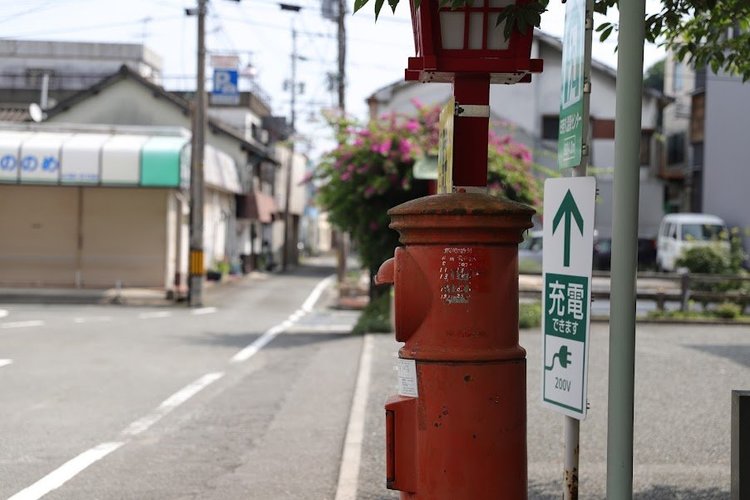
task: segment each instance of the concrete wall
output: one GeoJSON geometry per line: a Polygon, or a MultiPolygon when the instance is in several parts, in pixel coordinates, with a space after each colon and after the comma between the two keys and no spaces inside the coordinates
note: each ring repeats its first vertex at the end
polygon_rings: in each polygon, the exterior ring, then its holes
{"type": "MultiPolygon", "coordinates": [[[[750,204],[748,200],[748,190],[750,186],[750,156],[748,152],[748,131],[750,131],[750,83],[742,84],[741,79],[722,74],[709,73],[706,80],[706,87],[703,192],[703,211],[723,218],[729,226],[735,226],[745,229],[750,228],[750,204]]],[[[746,249],[750,249],[750,237],[745,236],[744,241],[746,249]]]]}
{"type": "Polygon", "coordinates": [[[142,76],[155,82],[160,83],[162,68],[162,58],[142,44],[101,43],[19,40],[0,40],[0,94],[5,102],[38,102],[42,85],[41,74],[46,73],[50,74],[49,84],[50,106],[73,91],[85,89],[102,79],[116,72],[124,64],[142,76]],[[20,90],[27,91],[34,89],[34,93],[16,91],[20,90]]]}

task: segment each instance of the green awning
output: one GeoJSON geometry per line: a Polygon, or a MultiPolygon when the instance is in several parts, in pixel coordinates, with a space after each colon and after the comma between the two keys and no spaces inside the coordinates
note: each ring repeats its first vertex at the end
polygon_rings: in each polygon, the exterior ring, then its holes
{"type": "Polygon", "coordinates": [[[188,183],[184,181],[189,178],[189,157],[188,138],[182,137],[153,136],[143,146],[141,152],[141,169],[140,184],[145,187],[179,187],[188,183]]]}

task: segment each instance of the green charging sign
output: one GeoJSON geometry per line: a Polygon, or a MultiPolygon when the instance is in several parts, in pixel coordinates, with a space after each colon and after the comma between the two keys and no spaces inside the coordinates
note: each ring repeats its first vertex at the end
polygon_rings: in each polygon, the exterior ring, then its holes
{"type": "Polygon", "coordinates": [[[591,289],[592,250],[596,183],[593,177],[546,179],[544,193],[544,213],[549,215],[545,220],[543,231],[543,271],[542,330],[543,354],[542,403],[549,408],[577,419],[585,418],[587,410],[586,405],[591,289]]]}
{"type": "Polygon", "coordinates": [[[565,27],[563,40],[562,63],[562,82],[560,104],[558,146],[558,167],[561,169],[577,167],[581,163],[584,121],[584,65],[585,43],[585,0],[568,0],[566,7],[565,27]]]}

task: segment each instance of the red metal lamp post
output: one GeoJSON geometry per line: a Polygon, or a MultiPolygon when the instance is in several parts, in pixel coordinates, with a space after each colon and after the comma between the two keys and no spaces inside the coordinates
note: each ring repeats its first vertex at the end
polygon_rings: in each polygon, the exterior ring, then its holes
{"type": "Polygon", "coordinates": [[[401,491],[401,499],[462,500],[526,499],[527,495],[526,442],[526,382],[525,351],[518,345],[518,271],[517,246],[525,229],[531,227],[532,208],[486,195],[490,83],[530,82],[531,74],[542,70],[542,61],[530,58],[532,27],[526,35],[514,31],[506,41],[503,24],[496,26],[497,15],[513,0],[469,0],[471,6],[455,9],[439,7],[438,0],[423,0],[419,8],[412,9],[417,57],[410,58],[405,78],[425,82],[453,82],[456,107],[454,130],[454,191],[413,200],[390,210],[391,228],[399,231],[402,248],[380,267],[375,281],[395,284],[395,339],[405,343],[399,352],[402,377],[400,394],[386,401],[387,487],[401,491]]]}

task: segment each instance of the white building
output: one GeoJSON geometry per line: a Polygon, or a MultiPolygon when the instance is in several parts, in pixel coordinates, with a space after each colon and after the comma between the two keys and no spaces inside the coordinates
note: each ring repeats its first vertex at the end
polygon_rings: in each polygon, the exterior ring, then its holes
{"type": "MultiPolygon", "coordinates": [[[[78,287],[105,288],[120,286],[162,289],[170,295],[185,294],[188,260],[188,199],[186,195],[190,173],[190,133],[181,128],[30,124],[3,127],[0,131],[0,233],[5,235],[0,241],[0,283],[4,286],[78,287]]],[[[226,261],[233,228],[229,215],[241,187],[236,164],[229,156],[207,145],[204,165],[206,190],[204,247],[208,261],[226,261]]]]}

